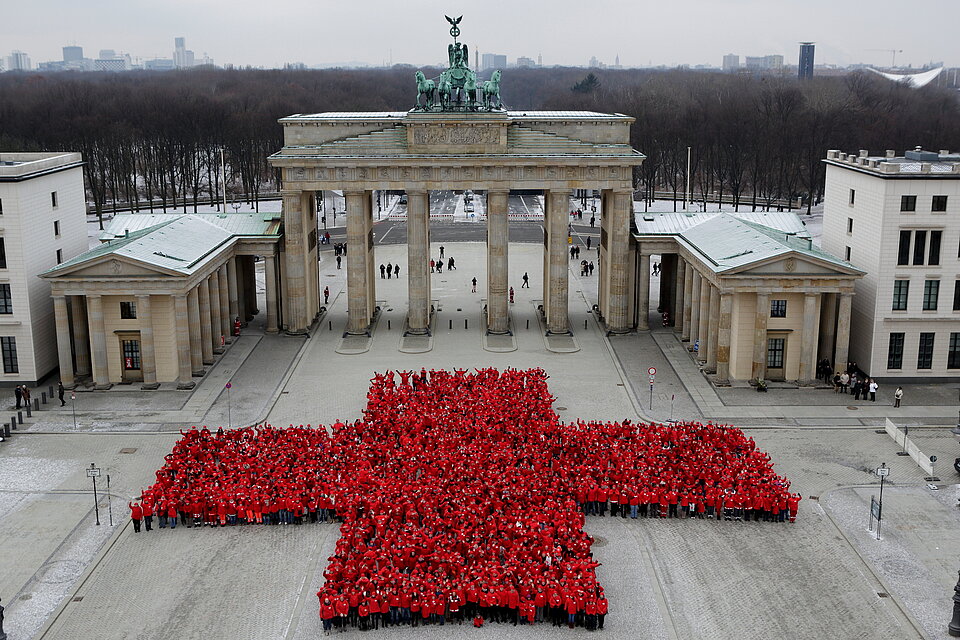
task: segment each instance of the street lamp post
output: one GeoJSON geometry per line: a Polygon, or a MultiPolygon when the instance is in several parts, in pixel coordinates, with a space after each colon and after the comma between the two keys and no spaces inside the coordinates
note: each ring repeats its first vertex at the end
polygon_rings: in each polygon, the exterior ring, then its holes
{"type": "Polygon", "coordinates": [[[98,498],[97,493],[96,478],[100,476],[101,470],[100,468],[96,467],[94,463],[90,463],[90,467],[86,471],[86,475],[92,479],[95,508],[96,525],[100,525],[99,517],[98,498]]]}
{"type": "Polygon", "coordinates": [[[953,610],[953,615],[952,619],[948,625],[948,632],[951,637],[960,637],[960,578],[954,589],[955,592],[953,596],[954,605],[953,610]]]}
{"type": "Polygon", "coordinates": [[[226,382],[225,388],[227,393],[228,409],[228,429],[231,428],[232,423],[231,408],[231,403],[230,390],[232,386],[231,382],[226,382]]]}
{"type": "Polygon", "coordinates": [[[76,407],[76,392],[72,390],[71,393],[71,401],[73,417],[74,429],[77,430],[76,407]]]}

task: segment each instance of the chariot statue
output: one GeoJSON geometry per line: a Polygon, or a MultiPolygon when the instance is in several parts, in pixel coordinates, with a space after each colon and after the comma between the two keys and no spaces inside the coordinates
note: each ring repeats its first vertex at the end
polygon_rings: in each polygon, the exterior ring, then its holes
{"type": "Polygon", "coordinates": [[[436,78],[428,79],[422,71],[417,71],[416,76],[418,93],[415,111],[433,111],[438,103],[441,111],[471,111],[503,109],[499,91],[501,71],[496,70],[491,80],[479,85],[475,72],[469,68],[469,50],[466,44],[458,42],[457,38],[460,34],[459,24],[463,16],[455,18],[444,16],[451,26],[450,33],[454,40],[448,47],[448,68],[436,78]]]}

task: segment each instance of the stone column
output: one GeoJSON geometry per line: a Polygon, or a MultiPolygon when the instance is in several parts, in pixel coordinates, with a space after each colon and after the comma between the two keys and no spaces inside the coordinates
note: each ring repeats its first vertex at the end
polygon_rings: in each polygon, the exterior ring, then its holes
{"type": "Polygon", "coordinates": [[[710,312],[710,294],[712,287],[709,280],[701,275],[700,280],[700,288],[697,338],[699,341],[699,346],[697,359],[703,362],[707,361],[710,312]]]}
{"type": "Polygon", "coordinates": [[[684,317],[685,307],[688,306],[685,289],[686,271],[686,263],[678,254],[675,257],[676,270],[675,277],[675,285],[676,295],[673,307],[674,313],[674,331],[683,334],[685,328],[684,317]]]}
{"type": "Polygon", "coordinates": [[[208,282],[210,301],[211,329],[213,352],[217,354],[223,353],[223,347],[221,343],[221,335],[225,341],[226,335],[222,333],[222,325],[220,299],[220,283],[218,271],[214,271],[208,278],[208,282]]]}
{"type": "Polygon", "coordinates": [[[361,191],[344,192],[346,204],[347,230],[347,268],[348,320],[347,332],[353,334],[369,334],[368,328],[372,321],[374,309],[369,303],[370,298],[369,291],[372,284],[369,280],[368,255],[368,225],[366,220],[365,193],[361,191]]]}
{"type": "Polygon", "coordinates": [[[77,376],[91,375],[90,344],[85,296],[72,296],[73,328],[75,360],[76,368],[75,372],[77,376]]]}
{"type": "Polygon", "coordinates": [[[820,323],[817,359],[818,363],[823,357],[829,359],[832,365],[834,361],[834,351],[836,324],[836,315],[838,296],[836,293],[822,293],[821,298],[820,323]]]}
{"type": "Polygon", "coordinates": [[[683,271],[683,291],[681,339],[688,342],[691,338],[691,328],[693,300],[694,293],[693,288],[694,270],[692,266],[683,261],[684,266],[683,271]]]}
{"type": "MultiPolygon", "coordinates": [[[[259,313],[255,267],[255,256],[244,256],[243,265],[243,272],[246,308],[246,320],[251,320],[259,313]]],[[[307,326],[309,327],[315,315],[315,311],[311,309],[309,291],[307,294],[307,326]]]]}
{"type": "MultiPolygon", "coordinates": [[[[311,321],[307,308],[308,301],[306,275],[307,234],[302,207],[304,198],[301,191],[282,192],[285,253],[285,274],[287,289],[285,301],[286,311],[284,315],[289,333],[305,333],[308,329],[311,321]]],[[[241,311],[245,314],[248,308],[241,304],[241,311]]],[[[351,217],[348,210],[348,224],[351,217]]]]}
{"type": "Polygon", "coordinates": [[[691,346],[695,344],[699,336],[699,326],[701,302],[700,294],[701,282],[701,277],[698,271],[690,267],[687,271],[691,274],[691,294],[690,298],[689,339],[691,346]]]}
{"type": "Polygon", "coordinates": [[[203,364],[208,365],[213,364],[214,360],[211,324],[211,318],[210,295],[208,281],[205,279],[200,281],[197,287],[199,302],[199,317],[201,336],[201,348],[203,364]]]}
{"type": "Polygon", "coordinates": [[[851,321],[852,293],[840,293],[839,306],[837,314],[837,323],[835,357],[835,369],[845,370],[849,357],[850,325],[851,321]]]}
{"type": "Polygon", "coordinates": [[[637,330],[649,330],[649,312],[651,265],[651,258],[649,253],[640,253],[637,277],[637,307],[638,319],[637,330]]]}
{"type": "Polygon", "coordinates": [[[275,262],[276,258],[274,255],[263,255],[265,270],[265,287],[266,309],[266,333],[278,333],[277,287],[276,266],[275,262]]]}
{"type": "Polygon", "coordinates": [[[241,322],[241,327],[247,327],[247,312],[248,304],[247,297],[249,294],[249,286],[246,280],[246,270],[245,268],[247,256],[238,255],[235,259],[235,263],[237,287],[237,296],[238,306],[237,317],[239,317],[241,322]]]}
{"type": "Polygon", "coordinates": [[[232,335],[233,323],[240,315],[237,267],[237,259],[235,255],[228,259],[226,266],[227,270],[228,291],[229,319],[230,331],[232,335]]]}
{"type": "Polygon", "coordinates": [[[191,379],[192,373],[190,327],[187,295],[180,294],[172,296],[174,304],[175,320],[175,328],[178,368],[178,389],[191,389],[196,385],[191,379]]]}
{"type": "Polygon", "coordinates": [[[137,316],[140,327],[140,339],[141,367],[143,378],[141,389],[148,390],[153,390],[158,388],[155,348],[150,295],[136,295],[137,316]]]}
{"type": "Polygon", "coordinates": [[[191,370],[192,376],[203,376],[205,372],[203,365],[202,342],[201,321],[198,289],[195,287],[189,291],[187,296],[191,370]]]}
{"type": "Polygon", "coordinates": [[[729,293],[721,293],[719,297],[719,315],[717,357],[717,373],[716,382],[720,384],[729,384],[730,351],[731,341],[731,325],[733,302],[733,295],[729,293]]]}
{"type": "MultiPolygon", "coordinates": [[[[632,190],[613,190],[608,201],[612,203],[610,210],[602,212],[607,224],[605,261],[600,266],[600,276],[607,280],[607,291],[608,307],[605,314],[605,318],[608,331],[612,333],[624,333],[630,330],[630,322],[628,317],[629,303],[629,270],[631,266],[629,262],[630,222],[632,214],[632,190]]],[[[568,194],[564,194],[564,205],[561,211],[565,214],[569,205],[568,194]]],[[[564,215],[565,225],[569,216],[564,215]]]]}
{"type": "Polygon", "coordinates": [[[816,313],[817,299],[819,294],[813,293],[806,293],[804,297],[803,322],[801,337],[801,349],[798,380],[802,384],[812,384],[815,378],[816,334],[819,324],[816,313]]]}
{"type": "Polygon", "coordinates": [[[112,385],[109,380],[109,376],[105,329],[101,294],[87,294],[88,323],[90,335],[94,388],[98,390],[109,389],[112,385]]]}
{"type": "Polygon", "coordinates": [[[225,339],[226,344],[232,344],[232,327],[233,319],[231,315],[229,303],[229,284],[228,269],[225,263],[218,269],[219,289],[219,299],[221,322],[220,330],[225,339]]]}
{"type": "Polygon", "coordinates": [[[568,301],[568,278],[569,274],[567,233],[569,201],[569,190],[553,190],[545,192],[546,216],[545,223],[550,227],[547,241],[544,280],[545,289],[544,304],[548,334],[569,334],[568,301]]]}
{"type": "Polygon", "coordinates": [[[487,191],[487,331],[493,334],[504,334],[509,332],[508,287],[508,254],[509,232],[508,207],[509,191],[487,191]]]}
{"type": "Polygon", "coordinates": [[[756,302],[751,375],[753,379],[765,379],[766,375],[767,353],[768,346],[767,333],[767,326],[770,309],[770,294],[765,292],[756,292],[756,302]]]}
{"type": "Polygon", "coordinates": [[[709,297],[710,301],[709,308],[709,323],[707,333],[707,355],[706,368],[708,373],[715,373],[717,366],[718,340],[719,336],[720,306],[720,296],[718,287],[710,286],[710,290],[709,297]]]}
{"type": "Polygon", "coordinates": [[[408,258],[406,272],[408,284],[408,310],[407,321],[409,334],[425,335],[430,333],[431,275],[429,266],[430,256],[429,225],[429,192],[421,190],[407,190],[407,236],[408,258]]]}
{"type": "Polygon", "coordinates": [[[60,376],[60,380],[65,388],[73,389],[76,385],[74,376],[73,359],[71,344],[70,325],[67,307],[67,301],[65,295],[55,295],[53,296],[60,376]]]}

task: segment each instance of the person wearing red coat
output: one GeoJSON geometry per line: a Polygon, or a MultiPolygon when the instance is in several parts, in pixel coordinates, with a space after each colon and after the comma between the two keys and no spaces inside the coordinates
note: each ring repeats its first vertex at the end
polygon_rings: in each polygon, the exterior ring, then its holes
{"type": "Polygon", "coordinates": [[[134,533],[139,533],[141,530],[141,522],[143,515],[143,511],[141,505],[137,502],[128,502],[128,506],[131,512],[131,520],[133,521],[134,533]]]}
{"type": "Polygon", "coordinates": [[[143,516],[143,523],[147,532],[151,531],[152,527],[154,510],[149,500],[141,498],[141,504],[143,516]]]}
{"type": "MultiPolygon", "coordinates": [[[[323,629],[326,636],[330,634],[333,622],[336,615],[336,611],[334,605],[328,596],[324,596],[321,600],[320,607],[320,617],[322,621],[323,629]]],[[[322,592],[318,592],[319,597],[322,592]]]]}

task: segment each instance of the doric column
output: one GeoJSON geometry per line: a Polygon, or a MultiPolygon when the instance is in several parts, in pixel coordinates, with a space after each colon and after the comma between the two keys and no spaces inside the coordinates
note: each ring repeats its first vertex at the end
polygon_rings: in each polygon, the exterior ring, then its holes
{"type": "Polygon", "coordinates": [[[834,360],[834,351],[836,324],[836,315],[838,299],[838,294],[834,293],[821,293],[820,312],[820,322],[817,359],[826,358],[831,361],[831,367],[834,360]]]}
{"type": "Polygon", "coordinates": [[[731,325],[733,302],[733,295],[729,293],[721,293],[719,297],[719,312],[717,358],[717,373],[716,382],[723,384],[729,383],[730,348],[731,344],[731,325]]]}
{"type": "Polygon", "coordinates": [[[687,270],[691,275],[691,289],[690,304],[689,333],[688,338],[691,344],[695,344],[699,336],[700,300],[701,275],[692,267],[687,270]]]}
{"type": "Polygon", "coordinates": [[[683,261],[684,267],[683,272],[683,293],[682,318],[681,339],[686,341],[691,339],[691,330],[692,312],[694,291],[693,290],[694,270],[692,265],[683,261]]]}
{"type": "MultiPolygon", "coordinates": [[[[630,221],[632,214],[632,190],[614,190],[608,202],[612,203],[610,210],[601,212],[607,225],[605,260],[600,267],[600,276],[606,278],[608,305],[604,315],[608,331],[615,333],[625,333],[631,328],[628,316],[629,302],[629,263],[630,221]]],[[[564,194],[564,214],[569,206],[568,194],[564,194]]],[[[565,226],[568,216],[564,215],[565,226]]]]}
{"type": "Polygon", "coordinates": [[[710,298],[707,337],[707,352],[706,369],[708,373],[716,373],[717,361],[719,330],[720,301],[719,288],[710,285],[709,300],[710,298]]]}
{"type": "Polygon", "coordinates": [[[816,313],[818,293],[808,293],[804,297],[803,322],[801,337],[801,348],[798,378],[801,384],[811,384],[815,378],[816,335],[819,325],[816,313]]]}
{"type": "Polygon", "coordinates": [[[853,293],[840,293],[839,306],[837,314],[837,323],[835,355],[835,369],[842,370],[846,368],[849,358],[849,347],[852,297],[853,293]]]}
{"type": "Polygon", "coordinates": [[[757,291],[756,296],[755,323],[753,341],[753,351],[751,373],[753,379],[765,379],[766,373],[768,343],[767,336],[767,326],[770,310],[770,297],[769,293],[757,291]]]}
{"type": "Polygon", "coordinates": [[[266,308],[266,329],[267,333],[277,333],[278,329],[277,318],[278,320],[277,299],[277,284],[275,260],[275,255],[263,255],[265,270],[265,286],[266,308]]]}
{"type": "Polygon", "coordinates": [[[140,338],[141,368],[143,376],[142,389],[147,390],[157,389],[159,385],[157,378],[156,356],[150,295],[136,295],[136,302],[137,316],[140,327],[140,338]]]}
{"type": "Polygon", "coordinates": [[[637,277],[637,309],[638,319],[637,330],[649,330],[649,312],[651,261],[650,254],[641,252],[639,255],[639,263],[637,277]]]}
{"type": "Polygon", "coordinates": [[[710,312],[710,292],[712,289],[709,280],[701,275],[700,280],[700,288],[697,338],[699,341],[699,345],[697,359],[704,362],[707,361],[710,312]]]}
{"type": "Polygon", "coordinates": [[[67,306],[67,301],[65,295],[53,295],[55,320],[60,376],[60,380],[64,387],[71,389],[75,387],[75,380],[71,344],[70,325],[67,306]]]}
{"type": "Polygon", "coordinates": [[[227,264],[223,264],[218,270],[219,288],[219,299],[221,322],[220,332],[224,336],[226,345],[232,343],[232,320],[229,303],[229,281],[227,264]]]}
{"type": "Polygon", "coordinates": [[[408,330],[411,334],[428,334],[430,326],[430,302],[431,290],[429,224],[429,192],[422,190],[407,190],[407,239],[408,257],[406,275],[408,282],[408,312],[407,316],[408,330]]]}
{"type": "MultiPolygon", "coordinates": [[[[306,263],[308,230],[305,225],[303,207],[304,195],[301,191],[282,192],[284,226],[286,295],[285,299],[286,311],[284,315],[288,332],[295,333],[303,333],[308,330],[311,320],[308,310],[307,280],[307,267],[306,263]]],[[[241,304],[241,310],[245,313],[248,308],[241,304]]]]}
{"type": "Polygon", "coordinates": [[[361,191],[344,192],[346,205],[347,229],[347,267],[348,321],[347,332],[353,334],[366,334],[374,313],[374,307],[370,303],[370,290],[373,286],[368,263],[369,244],[368,227],[366,215],[370,203],[365,203],[365,192],[361,191]]]}
{"type": "Polygon", "coordinates": [[[222,334],[221,307],[220,306],[220,284],[218,271],[214,271],[208,278],[208,282],[210,301],[211,329],[213,353],[218,354],[223,352],[223,347],[221,341],[221,335],[225,344],[225,334],[222,334]]]}
{"type": "Polygon", "coordinates": [[[229,316],[229,322],[231,334],[234,321],[240,316],[239,298],[237,268],[237,259],[235,255],[228,259],[226,266],[227,270],[228,292],[229,316]]]}
{"type": "Polygon", "coordinates": [[[205,372],[203,365],[201,322],[198,289],[194,286],[188,293],[187,297],[191,368],[191,372],[193,376],[203,376],[205,372]]]}
{"type": "MultiPolygon", "coordinates": [[[[257,292],[255,261],[255,257],[251,255],[249,256],[244,256],[243,264],[243,272],[246,308],[246,317],[248,321],[253,319],[259,312],[257,292]]],[[[308,327],[315,315],[310,304],[310,294],[307,290],[307,309],[308,327]]],[[[309,283],[306,288],[309,289],[309,283]]]]}
{"type": "Polygon", "coordinates": [[[104,320],[101,294],[87,294],[88,323],[90,335],[93,376],[96,390],[109,389],[112,385],[109,380],[109,375],[104,320]]]}
{"type": "Polygon", "coordinates": [[[568,239],[567,227],[568,223],[569,191],[561,190],[546,191],[546,225],[549,229],[547,240],[544,279],[544,305],[548,334],[570,334],[568,312],[568,285],[569,267],[567,255],[568,239]]]}
{"type": "Polygon", "coordinates": [[[180,294],[172,296],[174,305],[176,342],[178,369],[178,389],[191,389],[196,385],[191,379],[192,373],[190,328],[187,295],[180,294]]]}
{"type": "Polygon", "coordinates": [[[487,191],[487,331],[493,334],[503,334],[509,332],[508,287],[508,255],[509,233],[508,207],[509,191],[487,191]]]}
{"type": "Polygon", "coordinates": [[[91,375],[90,344],[85,296],[72,296],[71,304],[73,315],[73,327],[75,362],[76,367],[75,372],[77,376],[91,375]]]}
{"type": "Polygon", "coordinates": [[[673,306],[674,312],[674,331],[683,334],[685,328],[684,319],[684,309],[687,304],[685,286],[686,272],[687,270],[685,261],[679,255],[675,255],[675,262],[676,266],[675,275],[675,285],[676,295],[675,302],[673,306]]]}
{"type": "Polygon", "coordinates": [[[235,264],[237,287],[237,294],[238,308],[237,315],[240,319],[242,328],[247,326],[247,314],[248,304],[247,297],[249,294],[249,286],[246,277],[246,261],[249,256],[238,255],[235,259],[235,264]]]}
{"type": "Polygon", "coordinates": [[[199,282],[197,287],[199,302],[199,317],[201,336],[201,347],[203,364],[208,365],[213,364],[214,360],[211,324],[211,314],[209,284],[207,279],[204,279],[199,282]]]}

